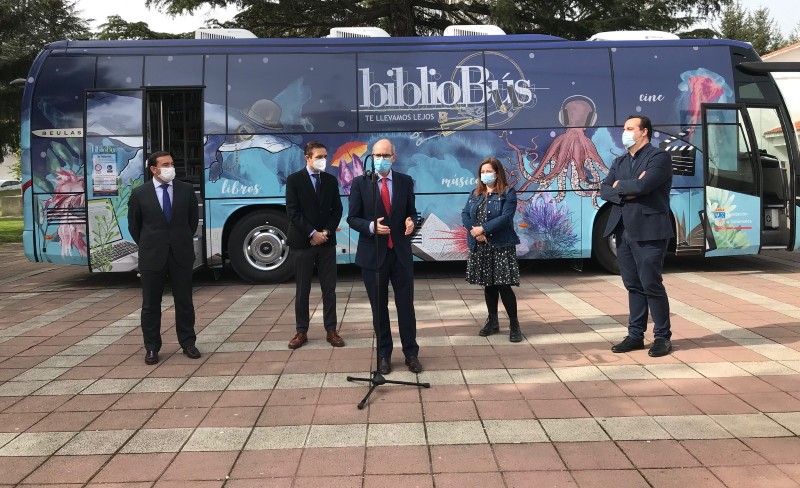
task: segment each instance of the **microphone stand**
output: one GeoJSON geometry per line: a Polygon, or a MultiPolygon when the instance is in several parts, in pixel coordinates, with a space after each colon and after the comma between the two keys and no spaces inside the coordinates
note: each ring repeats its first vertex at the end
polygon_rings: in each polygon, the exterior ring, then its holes
{"type": "MultiPolygon", "coordinates": [[[[370,387],[366,395],[357,406],[359,410],[363,409],[367,401],[375,389],[379,386],[386,384],[395,384],[430,388],[430,383],[409,382],[403,381],[387,380],[380,372],[379,341],[384,325],[380,319],[380,311],[378,308],[380,305],[380,278],[378,236],[377,230],[378,226],[378,183],[379,177],[374,165],[374,159],[370,153],[365,159],[365,164],[368,159],[372,158],[370,171],[365,172],[364,178],[370,178],[372,182],[373,231],[373,236],[375,247],[375,278],[373,316],[373,320],[377,320],[377,327],[374,334],[376,345],[376,368],[371,373],[369,378],[363,378],[347,376],[347,381],[353,381],[370,382],[370,387]]],[[[387,328],[390,324],[385,324],[387,328]]]]}

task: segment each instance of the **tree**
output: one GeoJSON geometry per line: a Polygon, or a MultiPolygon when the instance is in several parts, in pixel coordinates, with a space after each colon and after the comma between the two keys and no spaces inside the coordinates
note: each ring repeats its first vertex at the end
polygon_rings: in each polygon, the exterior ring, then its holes
{"type": "Polygon", "coordinates": [[[99,25],[100,30],[95,38],[102,40],[120,40],[127,39],[131,40],[152,39],[193,38],[193,33],[178,34],[157,32],[150,30],[146,22],[128,22],[117,15],[108,16],[106,23],[99,25]]]}
{"type": "Polygon", "coordinates": [[[449,25],[495,23],[509,33],[542,33],[573,39],[586,39],[596,32],[611,30],[651,29],[675,32],[688,28],[701,18],[716,14],[733,0],[651,0],[642,5],[624,0],[565,0],[545,2],[541,0],[250,0],[146,0],[147,5],[162,8],[170,15],[190,13],[203,6],[220,7],[235,4],[242,9],[241,13],[223,26],[245,28],[262,37],[320,37],[326,35],[331,27],[350,26],[373,26],[382,27],[393,36],[407,36],[439,34],[449,25]]]}
{"type": "Polygon", "coordinates": [[[787,40],[783,38],[782,34],[776,22],[771,18],[768,7],[760,8],[752,12],[742,7],[738,0],[723,12],[720,24],[720,33],[721,37],[750,43],[758,54],[764,54],[781,48],[788,44],[787,40]]]}
{"type": "Polygon", "coordinates": [[[88,21],[78,17],[74,0],[0,0],[0,162],[3,155],[18,149],[20,141],[20,114],[22,91],[20,87],[9,83],[15,79],[26,78],[29,70],[39,51],[49,42],[64,39],[88,37],[88,21]]]}

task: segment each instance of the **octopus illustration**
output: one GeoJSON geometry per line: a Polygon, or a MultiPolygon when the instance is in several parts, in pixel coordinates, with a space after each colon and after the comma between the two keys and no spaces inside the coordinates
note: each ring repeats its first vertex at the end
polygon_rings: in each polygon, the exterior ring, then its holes
{"type": "Polygon", "coordinates": [[[574,95],[565,99],[559,114],[559,121],[566,127],[566,131],[554,139],[548,148],[539,164],[534,169],[534,164],[537,160],[536,146],[526,149],[524,153],[510,142],[506,133],[500,135],[517,155],[517,160],[511,173],[518,178],[527,180],[517,188],[522,192],[535,183],[539,189],[546,189],[555,181],[559,192],[554,201],[559,202],[565,198],[567,189],[567,178],[571,184],[571,188],[577,195],[591,197],[593,206],[599,208],[597,200],[602,179],[609,170],[605,165],[594,144],[585,134],[586,128],[594,125],[597,117],[594,103],[590,98],[580,95],[574,95]],[[530,166],[530,173],[526,167],[530,166]]]}

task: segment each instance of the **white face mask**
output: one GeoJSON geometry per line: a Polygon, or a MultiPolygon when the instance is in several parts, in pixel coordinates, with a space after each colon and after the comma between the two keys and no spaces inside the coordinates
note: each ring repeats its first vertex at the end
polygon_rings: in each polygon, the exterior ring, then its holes
{"type": "Polygon", "coordinates": [[[159,174],[158,176],[163,182],[168,183],[172,181],[175,177],[176,172],[174,167],[163,167],[159,169],[159,174]]]}
{"type": "Polygon", "coordinates": [[[324,158],[319,158],[321,159],[317,159],[312,162],[312,167],[317,171],[324,171],[326,167],[326,159],[324,158]]]}

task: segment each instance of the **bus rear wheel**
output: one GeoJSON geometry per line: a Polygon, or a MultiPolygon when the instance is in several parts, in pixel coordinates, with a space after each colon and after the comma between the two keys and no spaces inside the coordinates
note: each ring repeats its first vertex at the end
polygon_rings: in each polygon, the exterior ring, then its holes
{"type": "Polygon", "coordinates": [[[293,273],[293,266],[287,241],[288,217],[283,213],[272,210],[258,210],[246,216],[236,223],[230,235],[228,249],[229,258],[234,271],[242,278],[251,282],[268,283],[283,282],[289,279],[293,273]]]}
{"type": "Polygon", "coordinates": [[[616,242],[613,234],[607,237],[603,236],[610,214],[610,207],[606,207],[598,213],[594,224],[592,236],[592,254],[594,259],[601,267],[614,274],[619,274],[619,267],[616,252],[616,242]]]}

